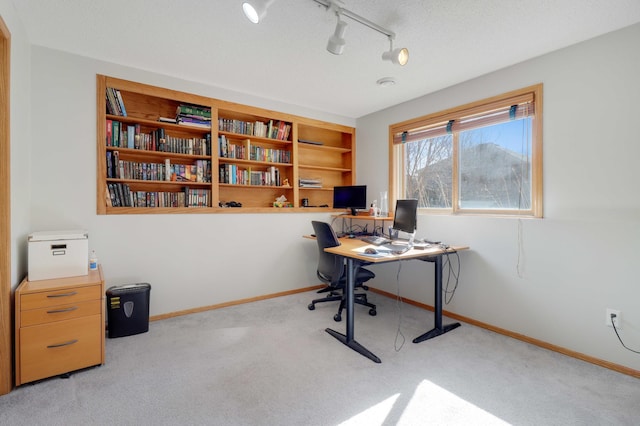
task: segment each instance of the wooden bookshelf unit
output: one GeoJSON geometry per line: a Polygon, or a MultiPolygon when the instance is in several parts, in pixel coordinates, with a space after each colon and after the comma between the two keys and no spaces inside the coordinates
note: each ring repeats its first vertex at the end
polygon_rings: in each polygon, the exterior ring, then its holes
{"type": "Polygon", "coordinates": [[[331,210],[333,186],[355,184],[355,129],[351,127],[172,90],[97,74],[97,214],[205,213],[260,213],[331,210]],[[288,202],[283,206],[273,206],[276,199],[284,195],[288,202]],[[232,201],[239,203],[241,207],[226,207],[232,201]],[[189,114],[176,120],[179,111],[189,114]],[[308,207],[301,207],[303,198],[308,201],[308,207]]]}

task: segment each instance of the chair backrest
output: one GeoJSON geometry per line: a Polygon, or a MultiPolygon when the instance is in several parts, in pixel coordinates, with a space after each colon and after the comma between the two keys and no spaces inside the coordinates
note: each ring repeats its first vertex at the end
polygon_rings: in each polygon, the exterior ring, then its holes
{"type": "Polygon", "coordinates": [[[317,269],[318,277],[331,285],[338,284],[344,272],[344,258],[340,256],[325,252],[324,248],[335,247],[341,244],[332,228],[327,222],[312,221],[312,225],[315,233],[319,252],[318,267],[317,269]]]}

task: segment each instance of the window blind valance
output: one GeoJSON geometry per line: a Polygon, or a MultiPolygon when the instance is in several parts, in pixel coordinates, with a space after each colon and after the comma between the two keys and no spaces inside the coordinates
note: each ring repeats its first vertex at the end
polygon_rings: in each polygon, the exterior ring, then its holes
{"type": "Polygon", "coordinates": [[[455,132],[465,131],[518,119],[535,116],[535,101],[533,92],[528,92],[513,97],[457,110],[449,113],[427,116],[422,120],[408,124],[406,129],[399,128],[393,135],[393,144],[399,144],[417,141],[446,135],[455,132]]]}

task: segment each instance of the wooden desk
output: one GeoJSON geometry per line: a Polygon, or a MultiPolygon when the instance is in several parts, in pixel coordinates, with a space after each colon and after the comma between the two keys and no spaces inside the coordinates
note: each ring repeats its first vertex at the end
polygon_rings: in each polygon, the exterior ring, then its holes
{"type": "Polygon", "coordinates": [[[460,322],[446,325],[442,325],[442,257],[446,254],[468,249],[466,246],[456,246],[445,248],[438,246],[422,249],[412,249],[404,253],[397,255],[380,256],[376,255],[368,255],[364,253],[366,247],[375,247],[357,239],[340,239],[342,245],[325,249],[325,251],[347,258],[347,287],[345,291],[347,296],[346,307],[347,317],[345,335],[327,327],[326,331],[347,346],[377,363],[382,362],[378,357],[356,341],[354,335],[354,288],[357,269],[364,263],[375,264],[414,259],[435,263],[434,301],[434,328],[415,338],[412,342],[417,343],[436,337],[460,326],[460,322]]]}

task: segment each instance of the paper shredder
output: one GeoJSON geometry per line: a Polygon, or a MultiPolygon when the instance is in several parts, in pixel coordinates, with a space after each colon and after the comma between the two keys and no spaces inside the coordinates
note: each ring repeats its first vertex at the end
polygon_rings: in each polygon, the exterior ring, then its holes
{"type": "Polygon", "coordinates": [[[120,337],[143,333],[148,331],[149,317],[149,302],[151,285],[148,283],[136,283],[120,286],[113,286],[108,288],[106,292],[106,302],[108,329],[108,338],[120,337]]]}

